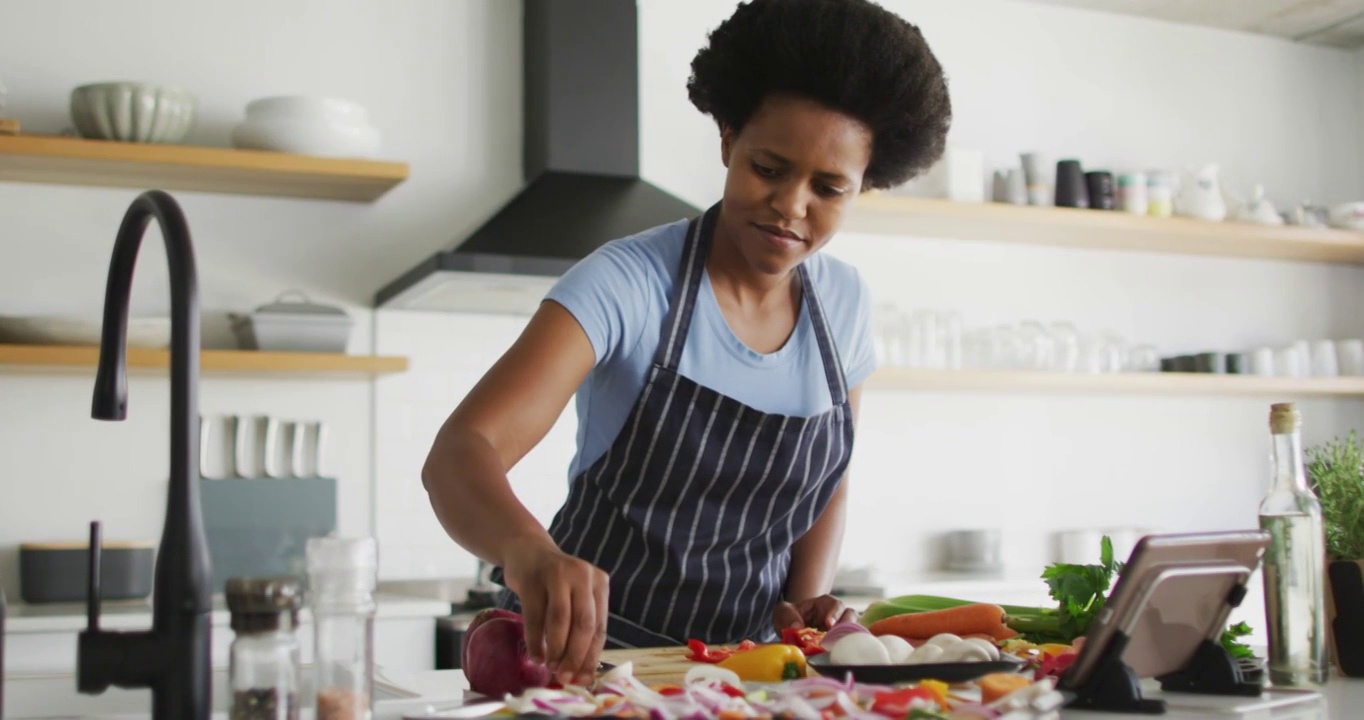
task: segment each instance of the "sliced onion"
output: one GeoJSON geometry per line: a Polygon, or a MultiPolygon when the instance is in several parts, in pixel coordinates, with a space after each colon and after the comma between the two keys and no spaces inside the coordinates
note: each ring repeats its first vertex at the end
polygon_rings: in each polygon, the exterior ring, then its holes
{"type": "Polygon", "coordinates": [[[870,635],[870,630],[856,622],[850,621],[844,621],[835,624],[825,633],[820,644],[826,651],[831,649],[834,644],[840,639],[850,634],[865,633],[870,635]]]}
{"type": "Polygon", "coordinates": [[[738,688],[742,687],[742,681],[736,672],[731,670],[708,664],[699,664],[689,670],[686,674],[683,681],[683,685],[692,685],[696,683],[720,682],[728,684],[738,688]]]}

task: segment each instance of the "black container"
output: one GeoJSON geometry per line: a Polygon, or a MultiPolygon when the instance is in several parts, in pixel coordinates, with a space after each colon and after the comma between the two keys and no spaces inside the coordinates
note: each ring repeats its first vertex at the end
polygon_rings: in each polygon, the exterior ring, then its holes
{"type": "Polygon", "coordinates": [[[1191,373],[1197,371],[1196,359],[1194,355],[1183,355],[1173,358],[1173,372],[1186,372],[1191,373]]]}
{"type": "Polygon", "coordinates": [[[1055,205],[1060,207],[1089,208],[1089,202],[1085,176],[1079,160],[1062,160],[1057,163],[1055,193],[1055,205]]]}
{"type": "MultiPolygon", "coordinates": [[[[23,601],[32,604],[59,602],[83,602],[87,599],[89,556],[88,543],[31,543],[20,545],[20,588],[23,601]]],[[[144,599],[150,595],[153,584],[155,549],[151,543],[104,543],[102,547],[100,564],[102,601],[144,599]]]]}
{"type": "Polygon", "coordinates": [[[1206,352],[1195,355],[1195,371],[1202,373],[1223,374],[1227,372],[1226,361],[1226,357],[1223,353],[1210,352],[1206,352]]]}
{"type": "Polygon", "coordinates": [[[1226,372],[1232,374],[1251,374],[1251,366],[1250,355],[1247,353],[1231,353],[1226,356],[1226,372]]]}
{"type": "Polygon", "coordinates": [[[1113,174],[1106,171],[1093,171],[1085,173],[1086,187],[1088,192],[1089,208],[1103,210],[1113,210],[1116,206],[1113,174]]]}
{"type": "Polygon", "coordinates": [[[1175,358],[1171,357],[1164,357],[1160,359],[1160,372],[1175,372],[1175,358]]]}

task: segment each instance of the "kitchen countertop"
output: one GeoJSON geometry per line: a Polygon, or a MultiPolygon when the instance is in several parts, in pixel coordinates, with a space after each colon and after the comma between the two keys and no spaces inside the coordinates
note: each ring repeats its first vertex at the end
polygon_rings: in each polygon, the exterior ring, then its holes
{"type": "MultiPolygon", "coordinates": [[[[15,603],[8,605],[5,628],[6,634],[73,632],[86,629],[86,612],[84,603],[27,604],[15,603]]],[[[375,594],[377,619],[436,617],[450,615],[451,605],[447,602],[385,592],[375,594]]],[[[152,607],[150,600],[139,601],[109,601],[101,604],[101,627],[110,630],[127,630],[144,629],[151,625],[152,607]]],[[[229,627],[231,617],[221,594],[214,596],[211,617],[212,626],[229,627]]],[[[300,613],[300,622],[310,622],[310,613],[306,607],[300,613]]]]}

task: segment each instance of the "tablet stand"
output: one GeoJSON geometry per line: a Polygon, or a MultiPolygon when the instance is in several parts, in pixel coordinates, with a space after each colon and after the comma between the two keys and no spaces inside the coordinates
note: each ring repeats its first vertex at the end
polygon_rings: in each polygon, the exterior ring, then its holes
{"type": "MultiPolygon", "coordinates": [[[[1087,681],[1079,687],[1068,687],[1063,681],[1059,689],[1075,693],[1074,698],[1066,707],[1078,709],[1139,714],[1164,714],[1167,705],[1163,700],[1142,698],[1139,677],[1120,659],[1129,642],[1129,635],[1116,632],[1100,655],[1087,681]]],[[[1262,693],[1260,683],[1246,681],[1238,663],[1220,643],[1206,639],[1196,650],[1182,669],[1159,677],[1162,691],[1169,692],[1256,697],[1262,693]]],[[[1238,606],[1247,592],[1243,584],[1233,589],[1226,601],[1233,607],[1238,606]]]]}

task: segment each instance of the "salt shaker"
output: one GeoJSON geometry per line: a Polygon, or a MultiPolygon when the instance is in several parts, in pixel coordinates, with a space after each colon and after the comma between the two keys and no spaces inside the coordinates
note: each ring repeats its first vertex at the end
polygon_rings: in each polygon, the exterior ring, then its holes
{"type": "Polygon", "coordinates": [[[374,538],[321,537],[308,539],[306,553],[311,607],[314,623],[314,662],[317,720],[371,720],[373,712],[373,628],[376,606],[373,595],[377,582],[377,545],[374,538]]]}
{"type": "Polygon", "coordinates": [[[230,578],[226,584],[225,593],[235,637],[230,649],[229,674],[231,701],[230,720],[299,720],[301,710],[301,647],[297,637],[298,613],[302,603],[301,583],[292,577],[272,578],[230,578]]]}

